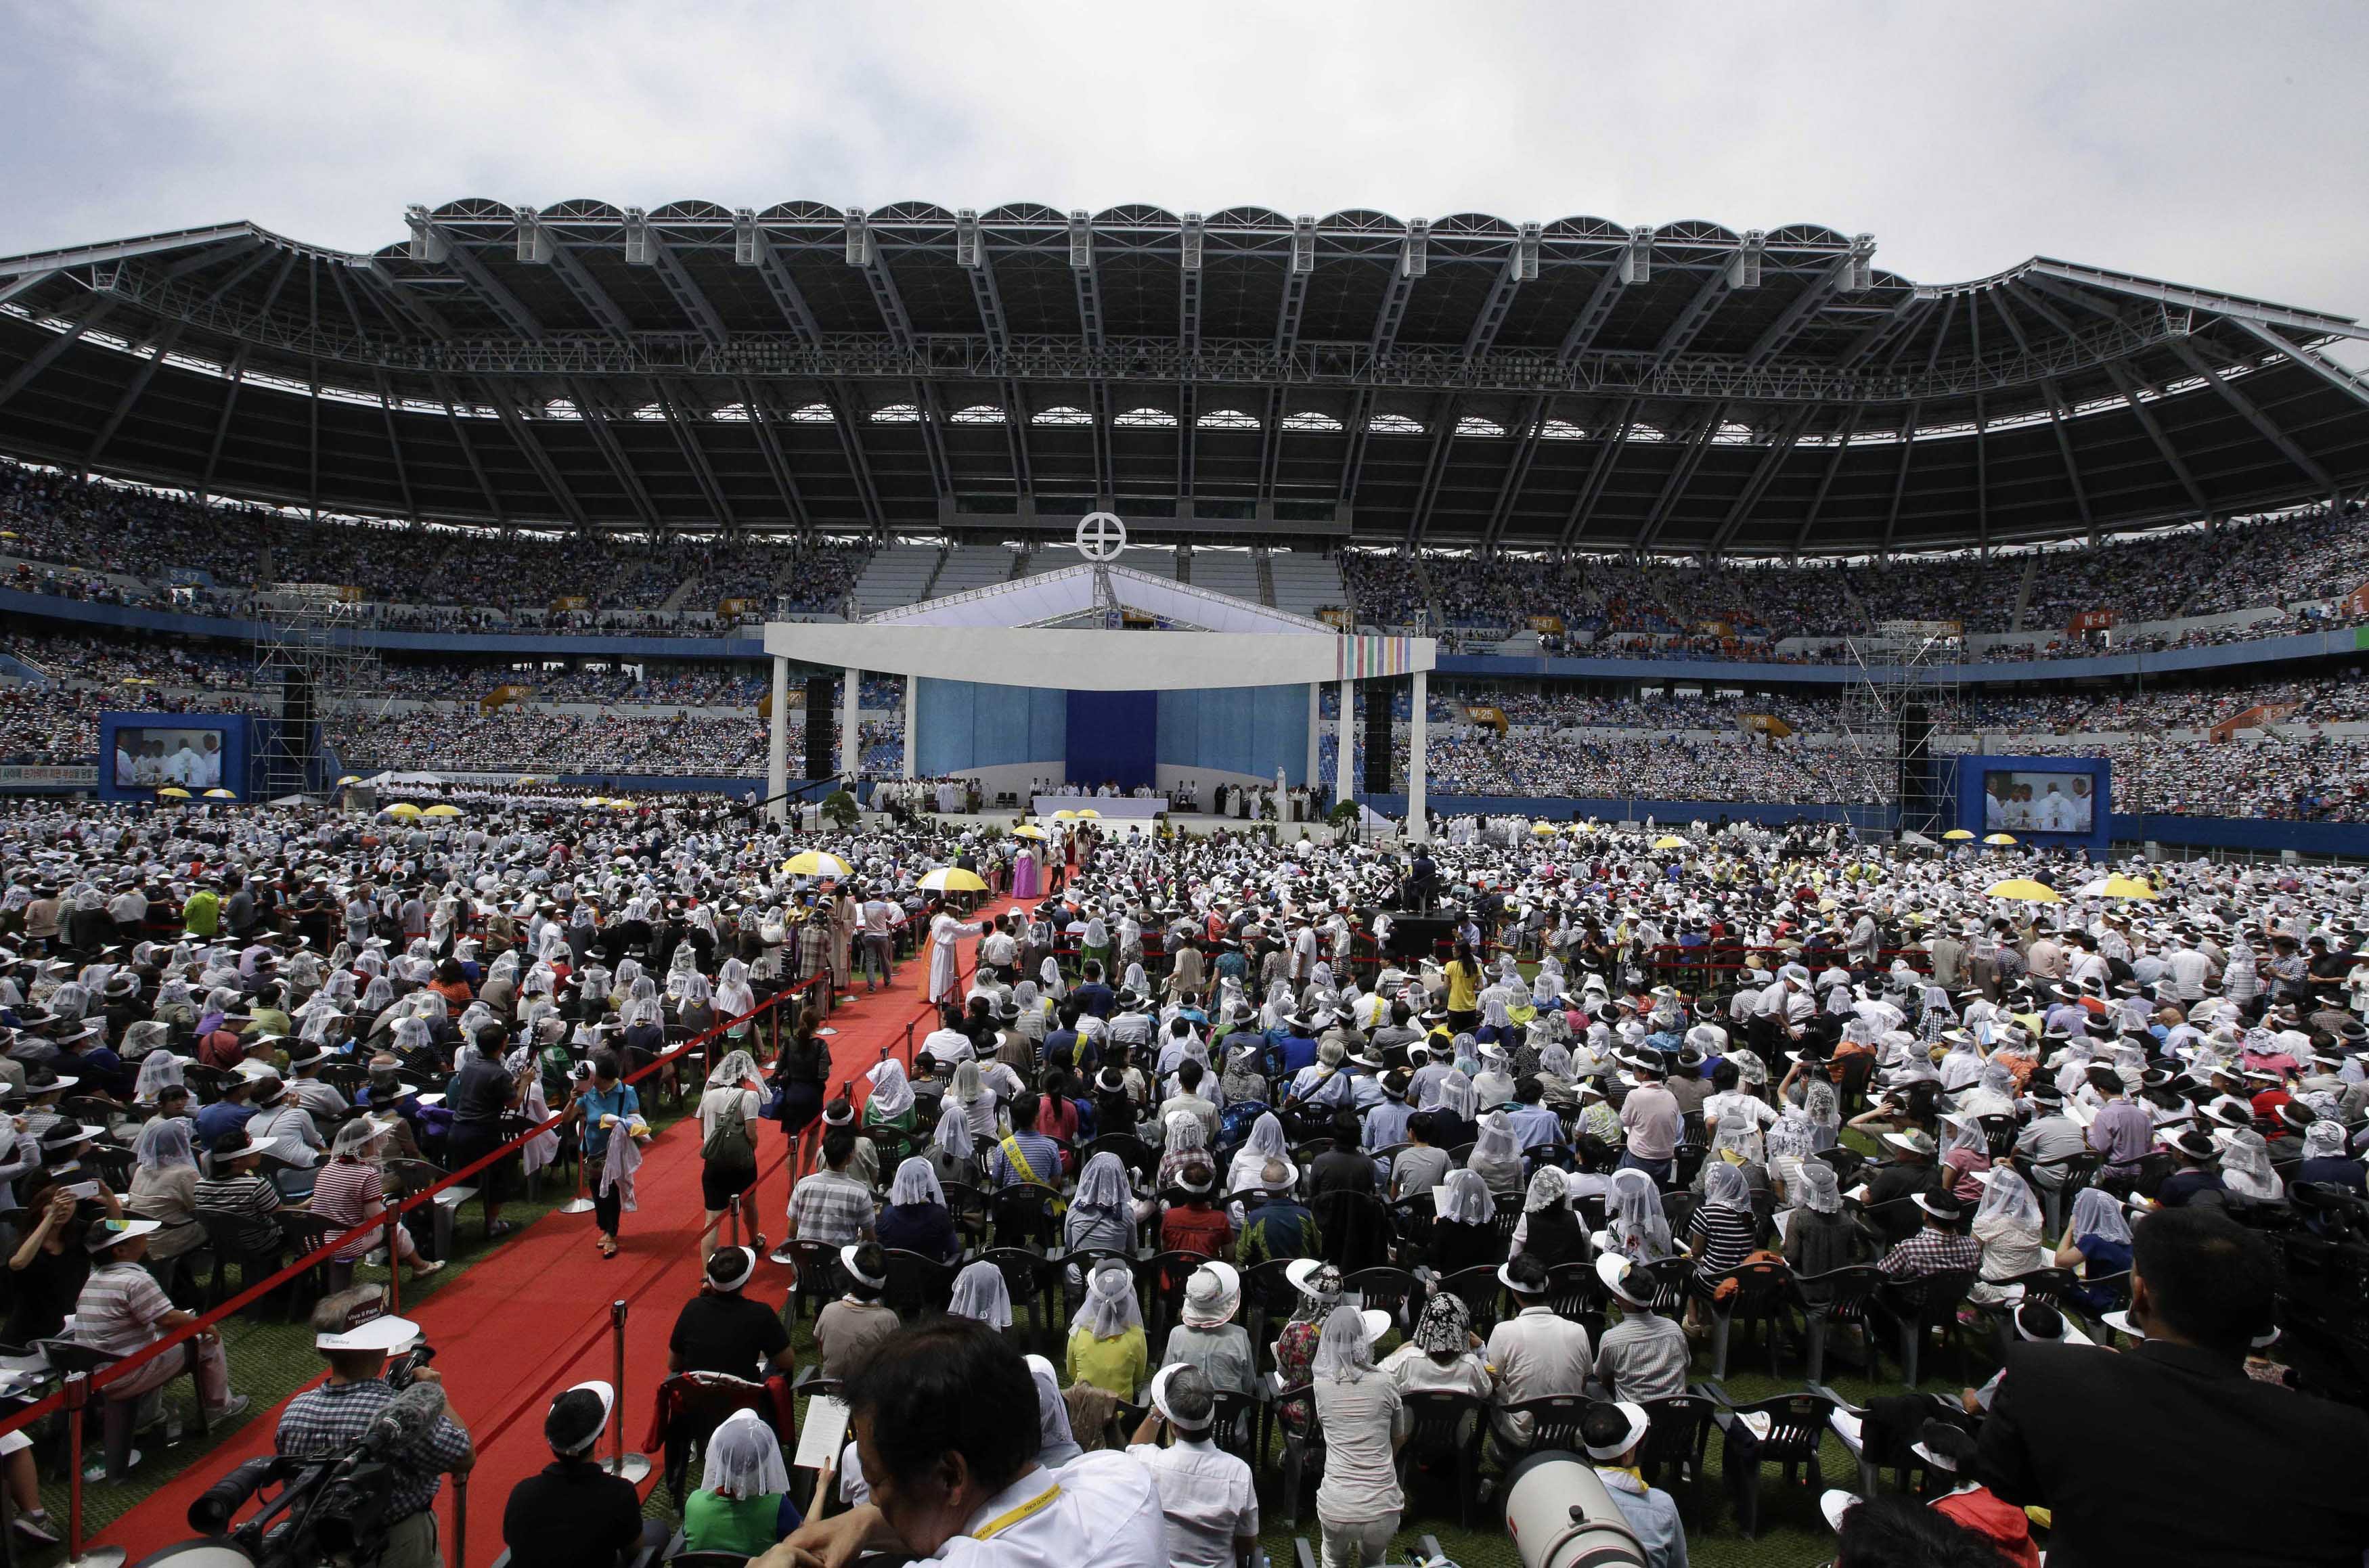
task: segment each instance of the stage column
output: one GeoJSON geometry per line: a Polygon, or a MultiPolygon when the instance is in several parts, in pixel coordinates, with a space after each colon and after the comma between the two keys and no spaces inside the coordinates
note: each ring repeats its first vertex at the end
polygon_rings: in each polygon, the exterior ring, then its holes
{"type": "Polygon", "coordinates": [[[788,659],[775,656],[772,660],[772,685],[766,787],[768,819],[776,824],[787,823],[787,806],[784,797],[787,784],[787,750],[786,720],[788,687],[788,659]]]}
{"type": "Polygon", "coordinates": [[[1321,714],[1322,682],[1310,682],[1308,692],[1308,732],[1305,773],[1311,819],[1320,807],[1321,739],[1322,726],[1321,714]]]}
{"type": "Polygon", "coordinates": [[[909,675],[904,678],[903,697],[903,721],[904,728],[902,767],[902,777],[909,782],[917,777],[917,692],[919,676],[909,675]]]}
{"type": "Polygon", "coordinates": [[[855,786],[861,752],[860,724],[860,695],[861,671],[852,668],[844,670],[842,683],[840,758],[840,771],[844,786],[852,791],[855,786]]]}
{"type": "Polygon", "coordinates": [[[1353,793],[1352,776],[1356,757],[1353,726],[1356,681],[1345,678],[1339,681],[1340,708],[1337,719],[1335,805],[1350,799],[1353,793]]]}
{"type": "Polygon", "coordinates": [[[1411,738],[1408,782],[1407,833],[1411,843],[1427,843],[1426,800],[1426,768],[1427,672],[1419,670],[1413,673],[1411,738]]]}

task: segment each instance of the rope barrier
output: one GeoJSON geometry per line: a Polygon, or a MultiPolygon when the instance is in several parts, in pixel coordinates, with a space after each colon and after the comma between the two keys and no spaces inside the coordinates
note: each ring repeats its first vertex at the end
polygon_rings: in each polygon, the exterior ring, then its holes
{"type": "MultiPolygon", "coordinates": [[[[566,1126],[574,1117],[573,1106],[556,1113],[484,1156],[320,1244],[260,1282],[250,1284],[229,1300],[91,1375],[88,1387],[98,1391],[124,1378],[166,1352],[198,1337],[273,1291],[327,1262],[353,1242],[383,1230],[388,1248],[390,1311],[399,1304],[399,1264],[393,1231],[400,1218],[521,1150],[536,1139],[566,1126]]],[[[750,1009],[668,1049],[621,1080],[628,1084],[639,1082],[741,1025],[822,988],[828,1004],[830,977],[825,972],[794,983],[750,1009]]],[[[0,1420],[0,1435],[14,1432],[68,1407],[64,1388],[0,1420]]]]}

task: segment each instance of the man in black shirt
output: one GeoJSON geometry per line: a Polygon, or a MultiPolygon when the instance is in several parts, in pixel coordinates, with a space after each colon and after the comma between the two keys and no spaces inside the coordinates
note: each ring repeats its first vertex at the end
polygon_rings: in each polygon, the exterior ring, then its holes
{"type": "MultiPolygon", "coordinates": [[[[504,1142],[503,1117],[521,1102],[525,1085],[535,1070],[531,1059],[515,1075],[505,1066],[506,1034],[499,1024],[488,1024],[477,1029],[473,1057],[450,1082],[447,1103],[453,1115],[449,1154],[452,1169],[459,1170],[488,1155],[504,1142]]],[[[505,1234],[512,1228],[498,1219],[510,1157],[507,1156],[477,1173],[475,1179],[482,1192],[489,1238],[505,1234]]]]}
{"type": "Polygon", "coordinates": [[[789,1336],[775,1310],[741,1295],[755,1268],[755,1253],[746,1247],[722,1247],[710,1257],[700,1293],[682,1308],[670,1340],[669,1367],[670,1372],[715,1372],[743,1379],[761,1379],[772,1371],[790,1371],[795,1362],[789,1336]]]}
{"type": "Polygon", "coordinates": [[[555,1462],[516,1484],[507,1501],[502,1533],[512,1568],[622,1568],[646,1548],[662,1547],[668,1529],[657,1521],[644,1522],[635,1485],[604,1469],[591,1458],[608,1421],[615,1394],[608,1383],[591,1382],[571,1388],[553,1402],[544,1428],[555,1462]]]}

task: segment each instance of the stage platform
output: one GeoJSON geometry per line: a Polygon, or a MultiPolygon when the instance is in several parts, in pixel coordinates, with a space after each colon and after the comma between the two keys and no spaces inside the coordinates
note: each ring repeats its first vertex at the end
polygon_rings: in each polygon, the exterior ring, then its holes
{"type": "MultiPolygon", "coordinates": [[[[1254,825],[1242,819],[1198,814],[1171,813],[1163,818],[1176,832],[1208,836],[1223,831],[1245,831],[1254,825]]],[[[959,828],[975,826],[1007,831],[1024,819],[1018,811],[1005,810],[967,814],[921,813],[923,818],[959,828]]],[[[1333,830],[1323,822],[1277,824],[1280,841],[1292,842],[1305,837],[1330,842],[1333,830]]],[[[1133,819],[1104,818],[1096,825],[1109,836],[1156,831],[1159,822],[1147,818],[1133,819]]],[[[1369,841],[1385,841],[1394,835],[1377,830],[1368,833],[1369,841]]],[[[864,815],[867,823],[878,816],[867,810],[864,815]]]]}

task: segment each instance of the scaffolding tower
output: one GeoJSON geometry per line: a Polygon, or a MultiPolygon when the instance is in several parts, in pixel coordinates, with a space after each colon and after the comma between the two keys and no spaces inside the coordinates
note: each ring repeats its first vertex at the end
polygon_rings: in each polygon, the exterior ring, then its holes
{"type": "Polygon", "coordinates": [[[254,607],[261,630],[255,642],[260,686],[277,698],[278,723],[261,738],[259,784],[262,798],[274,799],[290,795],[323,795],[333,785],[333,735],[372,685],[377,658],[361,639],[362,606],[359,590],[338,585],[282,581],[259,593],[254,607]]]}
{"type": "Polygon", "coordinates": [[[1958,672],[1964,650],[1963,624],[1956,621],[1885,620],[1848,643],[1859,673],[1845,693],[1843,720],[1845,750],[1841,762],[1854,789],[1845,795],[1882,807],[1871,825],[1937,839],[1955,817],[1957,757],[1939,745],[1945,725],[1956,725],[1965,715],[1958,672]]]}

